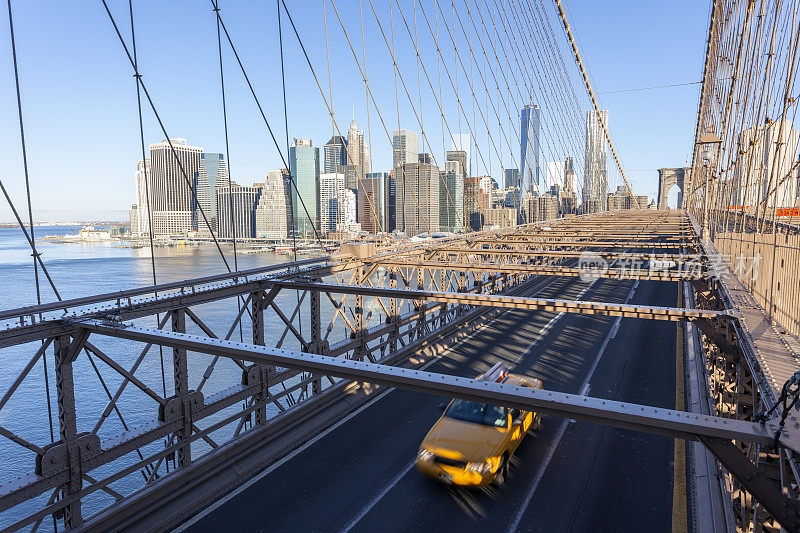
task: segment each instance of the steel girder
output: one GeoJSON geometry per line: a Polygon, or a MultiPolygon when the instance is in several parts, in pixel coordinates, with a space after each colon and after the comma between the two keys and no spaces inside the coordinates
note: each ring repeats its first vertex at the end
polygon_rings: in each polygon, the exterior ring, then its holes
{"type": "Polygon", "coordinates": [[[339,285],[290,280],[281,280],[272,282],[281,287],[310,290],[319,290],[327,292],[390,297],[401,299],[434,301],[443,303],[462,304],[515,309],[540,310],[626,317],[661,320],[690,320],[711,319],[729,316],[725,311],[678,308],[666,307],[552,299],[542,299],[514,296],[505,296],[482,294],[474,294],[371,287],[339,285]]]}

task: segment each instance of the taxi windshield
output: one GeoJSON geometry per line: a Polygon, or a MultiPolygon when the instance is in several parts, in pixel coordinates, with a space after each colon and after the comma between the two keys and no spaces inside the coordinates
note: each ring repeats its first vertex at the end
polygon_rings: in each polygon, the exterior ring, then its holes
{"type": "Polygon", "coordinates": [[[506,427],[507,423],[507,409],[504,407],[457,399],[451,405],[446,411],[445,416],[453,419],[495,427],[506,427]]]}

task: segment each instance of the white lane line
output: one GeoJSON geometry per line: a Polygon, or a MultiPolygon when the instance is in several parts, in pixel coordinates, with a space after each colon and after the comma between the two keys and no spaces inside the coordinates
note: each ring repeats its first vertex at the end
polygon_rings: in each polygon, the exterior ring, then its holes
{"type": "Polygon", "coordinates": [[[378,502],[406,475],[415,464],[416,460],[413,460],[399,473],[377,494],[372,498],[350,522],[346,525],[342,531],[342,533],[347,533],[363,518],[367,515],[378,502]]]}
{"type": "MultiPolygon", "coordinates": [[[[575,420],[570,419],[565,419],[560,425],[553,441],[549,447],[533,481],[526,494],[522,504],[508,529],[509,533],[517,531],[524,515],[534,495],[545,472],[549,465],[569,423],[575,420]]],[[[586,395],[590,388],[590,381],[611,339],[615,337],[618,331],[622,317],[618,317],[611,329],[605,338],[582,385],[580,395],[586,395]]],[[[640,282],[637,281],[628,294],[624,303],[628,304],[640,282]]]]}
{"type": "Polygon", "coordinates": [[[365,409],[373,405],[384,397],[394,389],[387,389],[370,402],[362,406],[314,437],[301,446],[290,453],[227,495],[208,506],[202,511],[186,522],[177,527],[173,531],[177,533],[182,532],[254,484],[317,442],[360,413],[365,409]]]}
{"type": "MultiPolygon", "coordinates": [[[[524,356],[528,354],[533,347],[538,343],[559,319],[566,313],[562,311],[553,317],[539,332],[536,337],[520,354],[513,364],[516,365],[524,356]]],[[[576,300],[580,300],[583,296],[594,284],[597,280],[595,279],[586,287],[580,292],[576,298],[576,300]]]]}

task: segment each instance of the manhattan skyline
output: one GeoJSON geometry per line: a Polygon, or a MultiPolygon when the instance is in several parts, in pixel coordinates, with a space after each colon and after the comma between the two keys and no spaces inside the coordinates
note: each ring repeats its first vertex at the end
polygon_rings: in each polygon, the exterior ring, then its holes
{"type": "MultiPolygon", "coordinates": [[[[14,7],[35,219],[42,220],[49,213],[99,215],[114,209],[123,217],[135,192],[129,169],[140,159],[134,85],[120,48],[112,39],[104,13],[95,6],[66,7],[52,2],[43,17],[23,3],[14,7]],[[48,31],[56,38],[79,23],[93,30],[66,41],[64,47],[40,55],[43,44],[34,39],[38,32],[48,31]],[[96,145],[92,159],[72,166],[66,163],[88,143],[96,145]],[[55,80],[63,80],[59,98],[45,97],[55,80]]],[[[696,50],[702,50],[706,7],[687,4],[681,9],[637,5],[630,14],[574,1],[569,9],[602,106],[614,117],[611,132],[637,193],[655,197],[658,167],[683,165],[691,150],[690,125],[694,120],[697,85],[651,91],[603,94],[608,91],[657,85],[667,82],[698,80],[702,65],[696,50]],[[662,26],[682,11],[697,10],[690,27],[682,15],[680,25],[686,38],[659,44],[648,37],[648,21],[655,17],[662,26]],[[668,65],[641,62],[643,55],[662,57],[669,53],[691,58],[668,65]],[[630,38],[640,38],[640,50],[622,50],[630,38]],[[629,17],[645,22],[635,29],[626,24],[629,17]],[[647,148],[657,144],[662,155],[655,159],[647,148]],[[625,36],[615,36],[614,28],[625,28],[625,36]]],[[[170,136],[202,140],[203,145],[224,152],[215,51],[205,33],[215,34],[213,18],[205,10],[181,4],[158,10],[143,4],[136,7],[141,68],[170,136]],[[160,53],[165,49],[183,50],[186,60],[178,66],[160,53]],[[194,32],[165,30],[176,17],[183,17],[194,32]],[[202,73],[203,84],[194,83],[197,71],[202,73]]],[[[339,131],[333,132],[328,114],[295,41],[287,41],[287,103],[290,125],[289,137],[311,137],[320,148],[334,135],[345,135],[353,112],[371,150],[373,171],[392,169],[390,143],[372,107],[369,120],[363,85],[341,35],[331,39],[332,64],[337,83],[331,99],[339,131]]],[[[264,178],[267,171],[284,167],[263,126],[229,51],[224,54],[229,95],[231,178],[241,183],[264,178]]],[[[223,5],[261,101],[271,101],[264,109],[282,146],[285,138],[280,83],[280,63],[271,52],[277,45],[261,34],[261,26],[275,26],[275,13],[262,5],[254,10],[223,5]]],[[[18,131],[5,127],[0,134],[0,154],[7,163],[3,178],[14,200],[24,198],[18,131]]],[[[319,75],[327,74],[321,14],[307,20],[296,16],[299,30],[319,75]]],[[[367,58],[375,94],[380,106],[395,99],[394,83],[390,82],[391,63],[377,51],[367,58]]],[[[442,130],[433,100],[428,94],[423,100],[422,116],[428,141],[420,140],[419,152],[442,153],[442,130]]],[[[15,123],[12,75],[0,87],[0,117],[5,124],[15,123]]],[[[421,131],[410,107],[401,97],[401,128],[421,131]]],[[[482,154],[472,154],[473,175],[484,174],[479,156],[489,160],[489,144],[478,138],[482,154]]],[[[502,169],[514,167],[491,153],[492,176],[502,184],[502,169]]],[[[164,138],[145,108],[145,138],[164,138]]],[[[398,52],[409,75],[417,72],[413,60],[398,52]]],[[[550,154],[543,138],[542,161],[561,159],[561,154],[550,154]]],[[[618,185],[617,171],[609,167],[609,189],[618,185]]],[[[512,159],[508,143],[498,141],[502,155],[512,159]]],[[[0,221],[12,220],[6,205],[0,206],[0,221]]],[[[396,43],[400,52],[412,49],[408,40],[396,43]]],[[[348,6],[343,15],[358,16],[357,7],[348,6]]],[[[10,48],[7,35],[1,36],[0,47],[10,48]]],[[[396,117],[388,123],[389,130],[397,129],[396,117]]],[[[388,19],[388,13],[378,11],[379,17],[388,19]]],[[[8,60],[3,68],[11,74],[8,60]]],[[[122,13],[121,5],[111,8],[122,13]]]]}

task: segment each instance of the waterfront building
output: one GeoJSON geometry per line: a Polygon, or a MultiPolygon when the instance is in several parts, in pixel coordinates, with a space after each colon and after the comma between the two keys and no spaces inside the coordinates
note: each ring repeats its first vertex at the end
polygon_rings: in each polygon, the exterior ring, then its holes
{"type": "MultiPolygon", "coordinates": [[[[349,207],[347,203],[350,196],[355,196],[354,192],[346,187],[346,181],[345,174],[341,173],[321,173],[319,179],[320,187],[319,191],[320,211],[320,229],[322,234],[327,234],[342,231],[348,211],[349,207]]],[[[355,221],[355,214],[352,214],[353,221],[355,221]]],[[[355,204],[351,207],[355,211],[355,204]]]]}
{"type": "Polygon", "coordinates": [[[197,204],[194,193],[197,189],[197,182],[203,148],[189,145],[184,138],[175,138],[150,145],[150,189],[153,231],[153,235],[169,235],[176,234],[185,235],[198,229],[196,216],[197,204]]]}
{"type": "Polygon", "coordinates": [[[312,146],[311,140],[295,138],[289,152],[290,173],[295,182],[296,188],[291,186],[292,224],[292,231],[303,238],[312,239],[315,235],[315,230],[320,231],[320,171],[319,148],[312,146]]]}
{"type": "MultiPolygon", "coordinates": [[[[603,210],[607,204],[606,198],[608,191],[607,145],[602,125],[595,111],[588,111],[586,115],[585,144],[585,163],[584,186],[582,191],[584,204],[588,205],[593,198],[597,199],[598,204],[603,210]]],[[[604,123],[608,126],[608,111],[604,110],[600,112],[604,123]]]]}
{"type": "Polygon", "coordinates": [[[259,198],[255,214],[255,237],[276,240],[282,240],[287,238],[291,215],[290,206],[290,193],[288,179],[288,170],[273,170],[268,173],[259,198]]]}
{"type": "MultiPolygon", "coordinates": [[[[201,154],[199,174],[197,181],[197,203],[205,215],[213,231],[217,233],[217,220],[220,216],[217,211],[216,198],[219,189],[230,185],[227,164],[222,153],[205,153],[201,154]]],[[[210,232],[199,209],[196,214],[198,233],[205,236],[210,236],[210,232]]]]}
{"type": "Polygon", "coordinates": [[[139,222],[138,217],[138,208],[137,204],[132,204],[132,205],[129,211],[129,216],[130,232],[133,236],[139,234],[138,226],[139,222]]]}
{"type": "Polygon", "coordinates": [[[135,235],[145,235],[149,234],[150,220],[150,212],[148,209],[150,202],[148,198],[150,191],[151,184],[150,159],[138,161],[135,175],[136,191],[136,220],[131,219],[131,233],[135,235]]]}
{"type": "Polygon", "coordinates": [[[217,236],[224,239],[247,239],[256,237],[256,224],[255,217],[256,207],[262,187],[252,186],[241,186],[233,182],[226,186],[217,188],[216,195],[216,200],[219,216],[217,223],[218,227],[217,236]]]}

